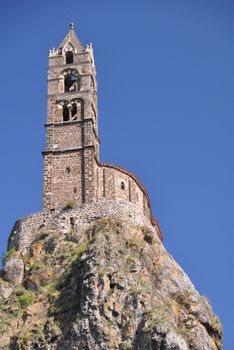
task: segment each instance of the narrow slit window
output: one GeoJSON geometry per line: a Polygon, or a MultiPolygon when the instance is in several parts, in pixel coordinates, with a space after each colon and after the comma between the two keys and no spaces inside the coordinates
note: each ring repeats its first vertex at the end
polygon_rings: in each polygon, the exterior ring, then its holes
{"type": "Polygon", "coordinates": [[[125,184],[122,180],[121,185],[121,189],[124,190],[125,190],[125,184]]]}

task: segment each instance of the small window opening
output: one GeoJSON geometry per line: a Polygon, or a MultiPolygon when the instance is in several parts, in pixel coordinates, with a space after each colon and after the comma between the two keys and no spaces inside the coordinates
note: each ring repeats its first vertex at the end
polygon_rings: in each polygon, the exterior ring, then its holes
{"type": "Polygon", "coordinates": [[[63,121],[69,121],[69,110],[66,104],[65,106],[64,104],[63,109],[63,121]]]}
{"type": "Polygon", "coordinates": [[[121,189],[124,190],[125,190],[125,185],[123,181],[121,183],[121,189]]]}
{"type": "Polygon", "coordinates": [[[71,116],[72,114],[72,120],[76,120],[77,118],[77,105],[78,104],[74,103],[72,105],[71,116]]]}
{"type": "Polygon", "coordinates": [[[74,194],[78,193],[77,192],[77,188],[75,186],[73,190],[74,194]]]}
{"type": "Polygon", "coordinates": [[[69,174],[71,173],[71,168],[69,167],[66,168],[66,173],[69,174]]]}
{"type": "Polygon", "coordinates": [[[73,52],[72,51],[68,51],[67,53],[66,51],[66,64],[70,64],[73,63],[73,52]]]}

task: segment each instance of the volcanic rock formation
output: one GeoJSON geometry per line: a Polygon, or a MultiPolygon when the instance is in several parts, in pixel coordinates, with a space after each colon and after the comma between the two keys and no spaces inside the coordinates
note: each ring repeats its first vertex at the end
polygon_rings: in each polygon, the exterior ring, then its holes
{"type": "Polygon", "coordinates": [[[43,228],[38,232],[38,239],[34,241],[26,255],[11,248],[6,255],[0,281],[0,349],[30,350],[47,349],[126,350],[189,350],[217,350],[222,348],[222,328],[205,297],[200,296],[183,270],[167,252],[152,228],[134,225],[127,221],[109,217],[103,218],[76,231],[65,233],[43,228]]]}

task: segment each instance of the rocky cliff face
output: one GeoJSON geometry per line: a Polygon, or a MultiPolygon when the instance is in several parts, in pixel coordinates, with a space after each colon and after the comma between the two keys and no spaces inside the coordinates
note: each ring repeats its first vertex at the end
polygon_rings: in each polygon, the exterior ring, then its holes
{"type": "Polygon", "coordinates": [[[0,281],[0,349],[36,349],[42,349],[127,350],[189,350],[214,350],[221,349],[222,329],[217,317],[213,313],[205,297],[200,296],[184,272],[167,252],[153,231],[148,228],[135,226],[127,222],[110,218],[97,221],[82,230],[64,235],[55,231],[41,231],[39,239],[33,243],[31,251],[27,255],[23,255],[11,249],[5,257],[5,264],[0,281]]]}

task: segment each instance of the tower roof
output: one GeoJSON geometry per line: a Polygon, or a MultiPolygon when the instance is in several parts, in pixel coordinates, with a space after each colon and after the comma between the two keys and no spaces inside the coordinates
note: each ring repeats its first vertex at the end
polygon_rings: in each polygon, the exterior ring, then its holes
{"type": "Polygon", "coordinates": [[[77,52],[82,52],[84,48],[81,43],[74,30],[74,24],[72,23],[70,23],[70,29],[69,31],[63,40],[60,44],[58,48],[58,50],[64,50],[69,51],[67,50],[72,49],[76,51],[77,52]]]}

